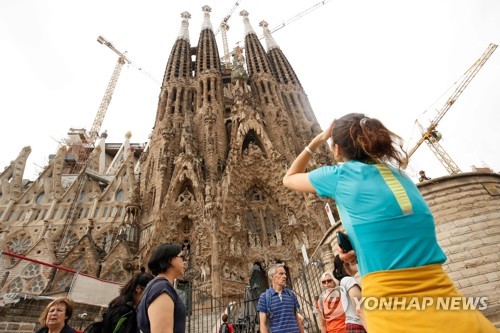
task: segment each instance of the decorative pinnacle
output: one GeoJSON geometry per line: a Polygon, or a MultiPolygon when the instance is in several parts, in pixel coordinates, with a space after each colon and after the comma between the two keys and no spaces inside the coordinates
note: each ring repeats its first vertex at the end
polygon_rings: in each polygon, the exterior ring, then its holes
{"type": "Polygon", "coordinates": [[[274,48],[278,48],[279,50],[279,47],[272,36],[269,28],[269,24],[264,20],[259,23],[259,26],[263,28],[263,33],[265,37],[266,42],[268,51],[274,48]]]}
{"type": "Polygon", "coordinates": [[[204,12],[204,20],[202,26],[202,30],[207,29],[209,29],[213,31],[213,28],[210,19],[211,6],[210,8],[208,5],[206,5],[202,7],[202,11],[204,12]]]}
{"type": "Polygon", "coordinates": [[[252,27],[248,18],[249,14],[246,10],[242,10],[239,15],[243,17],[243,19],[245,30],[244,36],[246,37],[249,34],[255,34],[255,32],[252,27]]]}
{"type": "Polygon", "coordinates": [[[182,19],[180,32],[178,38],[179,39],[183,39],[189,42],[189,33],[188,28],[189,24],[188,20],[191,18],[191,14],[188,12],[186,11],[180,14],[182,19]]]}

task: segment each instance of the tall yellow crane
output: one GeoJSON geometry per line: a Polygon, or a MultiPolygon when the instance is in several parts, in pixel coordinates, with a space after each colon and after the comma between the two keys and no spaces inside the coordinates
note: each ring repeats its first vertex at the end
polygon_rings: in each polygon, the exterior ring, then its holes
{"type": "Polygon", "coordinates": [[[463,78],[454,92],[448,99],[444,105],[439,111],[426,130],[416,121],[420,128],[422,136],[413,148],[408,152],[407,161],[412,156],[424,141],[449,173],[453,175],[462,172],[458,166],[440,144],[439,142],[442,136],[437,130],[436,128],[439,122],[453,105],[461,94],[496,49],[498,45],[491,43],[482,55],[464,74],[463,78]]]}
{"type": "MultiPolygon", "coordinates": [[[[115,48],[113,44],[107,40],[102,35],[97,38],[98,42],[108,47],[119,56],[97,113],[95,117],[90,131],[86,133],[79,154],[80,158],[79,167],[74,169],[79,174],[75,180],[76,188],[74,196],[66,216],[61,239],[60,238],[59,248],[62,249],[68,240],[68,236],[69,228],[72,224],[77,214],[79,203],[79,199],[84,189],[85,181],[87,177],[86,171],[92,157],[91,152],[95,142],[99,136],[99,132],[108,108],[120,74],[123,66],[125,63],[134,65],[139,70],[143,70],[126,57],[126,52],[121,52],[115,48]]],[[[142,71],[147,75],[154,80],[147,72],[142,71]]]]}

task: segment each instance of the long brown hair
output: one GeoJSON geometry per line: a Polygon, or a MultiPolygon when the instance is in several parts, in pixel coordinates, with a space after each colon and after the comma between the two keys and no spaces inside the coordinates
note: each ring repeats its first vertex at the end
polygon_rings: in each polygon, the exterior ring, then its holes
{"type": "Polygon", "coordinates": [[[390,131],[377,119],[367,117],[361,113],[350,113],[338,119],[334,120],[331,137],[332,139],[332,145],[337,144],[342,149],[343,156],[350,160],[355,160],[366,163],[373,163],[388,162],[402,169],[406,168],[407,162],[407,155],[402,146],[402,138],[390,131]]]}

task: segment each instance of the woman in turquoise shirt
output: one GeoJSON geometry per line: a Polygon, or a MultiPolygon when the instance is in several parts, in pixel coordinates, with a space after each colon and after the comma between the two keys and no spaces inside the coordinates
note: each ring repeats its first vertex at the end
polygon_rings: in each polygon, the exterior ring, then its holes
{"type": "Polygon", "coordinates": [[[402,149],[401,138],[389,130],[378,120],[359,113],[352,113],[335,120],[324,132],[316,136],[296,159],[287,172],[283,180],[284,185],[290,189],[302,192],[313,193],[334,199],[344,227],[355,250],[345,254],[340,248],[342,260],[349,262],[357,260],[363,288],[363,297],[373,297],[372,301],[398,299],[394,306],[374,307],[373,301],[369,310],[365,303],[365,315],[369,332],[433,332],[437,331],[464,332],[497,332],[494,327],[479,311],[465,309],[452,311],[439,305],[451,298],[462,298],[441,266],[447,258],[437,243],[433,217],[428,206],[415,185],[402,171],[406,166],[406,154],[402,149]],[[321,167],[311,172],[304,172],[316,149],[331,138],[331,152],[338,165],[321,167]],[[427,303],[423,304],[424,297],[427,303]]]}

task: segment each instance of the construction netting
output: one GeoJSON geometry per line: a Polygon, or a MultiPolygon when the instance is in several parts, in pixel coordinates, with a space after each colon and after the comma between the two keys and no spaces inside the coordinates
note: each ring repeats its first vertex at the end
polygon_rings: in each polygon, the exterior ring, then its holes
{"type": "Polygon", "coordinates": [[[35,259],[7,252],[0,252],[0,305],[15,302],[22,298],[33,296],[68,297],[76,302],[95,305],[106,306],[114,298],[118,296],[121,285],[117,283],[100,279],[95,277],[80,273],[78,271],[55,265],[35,259]]]}

